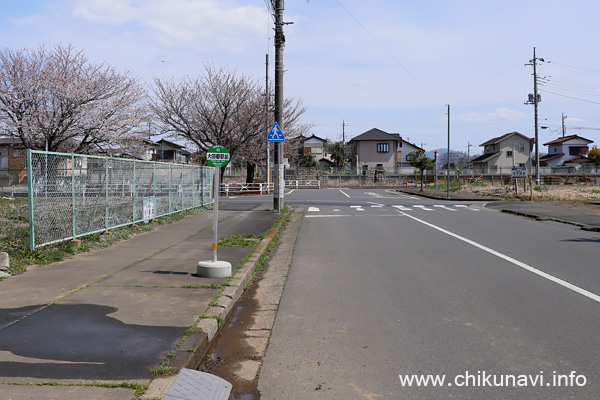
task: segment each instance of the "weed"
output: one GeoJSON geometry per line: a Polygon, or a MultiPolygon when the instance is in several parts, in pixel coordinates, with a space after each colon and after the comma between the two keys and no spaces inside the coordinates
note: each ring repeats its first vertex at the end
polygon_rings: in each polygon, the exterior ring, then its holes
{"type": "Polygon", "coordinates": [[[227,237],[218,240],[218,245],[223,246],[232,247],[236,246],[237,247],[255,247],[260,239],[254,235],[236,235],[238,234],[227,237]]]}
{"type": "Polygon", "coordinates": [[[0,251],[8,252],[11,262],[7,272],[13,275],[25,273],[27,265],[45,265],[63,260],[79,253],[88,252],[93,249],[107,247],[119,241],[128,239],[136,234],[152,230],[161,225],[176,222],[190,215],[205,211],[208,207],[199,207],[160,217],[147,224],[125,226],[112,230],[113,235],[105,235],[97,233],[81,237],[79,245],[74,241],[67,241],[42,247],[35,250],[29,250],[28,204],[26,199],[0,199],[0,223],[3,227],[0,237],[0,251]]]}
{"type": "Polygon", "coordinates": [[[151,372],[154,375],[166,375],[170,374],[174,371],[173,367],[168,366],[168,361],[163,361],[160,365],[152,369],[151,372]]]}

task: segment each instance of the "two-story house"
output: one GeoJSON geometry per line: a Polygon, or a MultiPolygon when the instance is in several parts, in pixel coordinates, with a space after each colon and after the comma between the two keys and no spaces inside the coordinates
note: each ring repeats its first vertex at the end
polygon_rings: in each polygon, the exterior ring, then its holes
{"type": "Polygon", "coordinates": [[[548,147],[548,154],[540,158],[540,165],[543,166],[552,167],[563,166],[571,164],[581,164],[590,163],[589,159],[585,156],[588,154],[588,145],[594,141],[580,137],[577,135],[571,135],[569,136],[565,136],[543,144],[548,147]]]}
{"type": "Polygon", "coordinates": [[[327,144],[327,140],[319,137],[313,134],[313,135],[303,140],[303,150],[304,154],[310,154],[320,166],[325,166],[331,162],[327,158],[326,148],[327,144]]]}
{"type": "Polygon", "coordinates": [[[472,160],[473,169],[486,173],[491,173],[502,172],[503,169],[508,170],[513,167],[524,167],[528,166],[531,157],[530,144],[530,139],[522,134],[515,131],[489,140],[479,145],[485,148],[482,155],[472,160]]]}
{"type": "Polygon", "coordinates": [[[375,128],[374,128],[350,140],[349,144],[354,157],[353,166],[358,166],[358,168],[376,168],[393,169],[410,166],[409,154],[413,151],[424,151],[423,149],[405,140],[397,133],[391,134],[375,128]]]}

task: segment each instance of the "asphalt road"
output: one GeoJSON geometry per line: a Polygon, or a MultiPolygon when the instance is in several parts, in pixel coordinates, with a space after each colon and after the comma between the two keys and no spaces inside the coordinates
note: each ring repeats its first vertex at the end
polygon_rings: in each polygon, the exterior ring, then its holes
{"type": "MultiPolygon", "coordinates": [[[[285,202],[307,208],[297,243],[288,280],[258,384],[263,399],[428,399],[463,398],[534,399],[597,398],[600,391],[600,318],[600,267],[600,235],[558,223],[535,221],[490,210],[475,204],[427,200],[383,190],[296,190],[286,195],[285,202]],[[429,379],[428,384],[412,382],[416,378],[429,379]]],[[[251,201],[243,198],[231,202],[251,201]]]]}

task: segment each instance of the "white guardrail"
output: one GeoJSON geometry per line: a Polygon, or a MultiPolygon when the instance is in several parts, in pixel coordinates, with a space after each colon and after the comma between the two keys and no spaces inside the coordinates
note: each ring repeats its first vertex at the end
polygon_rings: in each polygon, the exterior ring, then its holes
{"type": "MultiPolygon", "coordinates": [[[[224,196],[229,196],[233,194],[264,194],[273,192],[273,183],[221,183],[221,192],[226,194],[224,196]]],[[[320,180],[315,179],[313,180],[285,180],[285,187],[297,189],[302,188],[320,188],[320,180]]]]}

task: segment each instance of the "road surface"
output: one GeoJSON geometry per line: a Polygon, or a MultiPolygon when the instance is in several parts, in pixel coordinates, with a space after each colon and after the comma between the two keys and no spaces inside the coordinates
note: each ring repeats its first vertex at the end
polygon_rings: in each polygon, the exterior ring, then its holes
{"type": "Polygon", "coordinates": [[[285,203],[304,206],[307,210],[297,243],[288,280],[259,380],[262,399],[384,399],[507,398],[522,399],[597,398],[600,391],[599,367],[600,297],[600,236],[568,225],[530,220],[485,209],[481,204],[427,200],[385,190],[332,189],[328,190],[295,190],[285,196],[285,203]]]}

